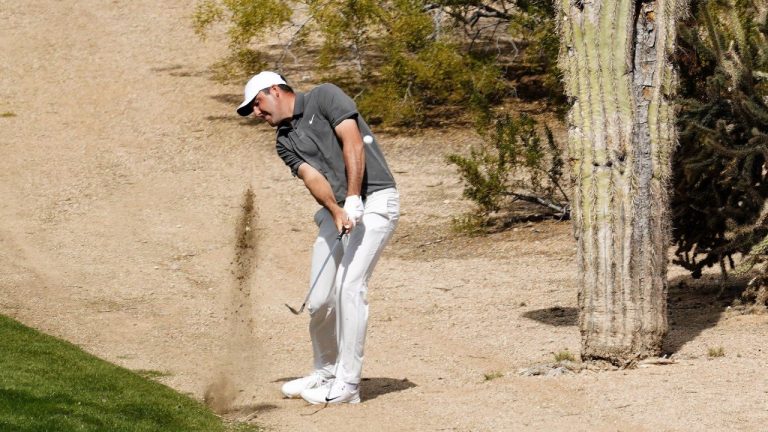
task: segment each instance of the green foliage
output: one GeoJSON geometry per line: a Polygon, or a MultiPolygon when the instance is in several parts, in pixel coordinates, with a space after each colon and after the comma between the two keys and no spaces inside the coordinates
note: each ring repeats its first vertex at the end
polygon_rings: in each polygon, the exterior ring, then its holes
{"type": "Polygon", "coordinates": [[[532,54],[528,56],[542,74],[552,75],[551,82],[559,82],[553,73],[556,48],[552,7],[541,1],[521,1],[522,8],[515,7],[515,2],[393,0],[382,2],[367,0],[305,0],[282,2],[271,0],[200,0],[194,15],[195,29],[202,38],[217,23],[228,25],[230,44],[229,54],[214,67],[218,79],[242,78],[264,68],[270,68],[280,71],[290,67],[315,66],[324,79],[331,79],[356,98],[360,110],[371,123],[381,122],[403,126],[438,124],[446,118],[467,120],[466,113],[489,108],[509,94],[509,86],[504,75],[510,72],[504,62],[514,61],[516,54],[498,49],[510,33],[497,30],[513,28],[516,39],[525,38],[532,54]],[[295,59],[292,66],[285,63],[288,58],[295,59]]]}
{"type": "MultiPolygon", "coordinates": [[[[176,431],[183,432],[202,431],[209,432],[234,430],[233,426],[227,425],[199,403],[158,383],[147,380],[132,372],[91,356],[73,345],[35,331],[0,315],[0,430],[21,432],[44,431],[86,431],[137,432],[176,431]]],[[[257,431],[253,426],[242,426],[239,430],[257,431]]]]}
{"type": "Polygon", "coordinates": [[[575,362],[575,357],[571,352],[566,349],[554,354],[554,359],[557,363],[565,361],[575,362]]]}
{"type": "Polygon", "coordinates": [[[162,371],[143,369],[138,369],[133,372],[144,378],[149,379],[155,379],[164,377],[171,376],[171,373],[162,371]]]}
{"type": "Polygon", "coordinates": [[[371,32],[380,31],[384,23],[383,19],[386,13],[379,2],[368,0],[358,0],[354,1],[338,0],[322,1],[312,0],[307,2],[310,16],[314,22],[314,27],[323,40],[320,51],[319,66],[323,69],[330,69],[334,67],[339,59],[354,59],[359,63],[355,65],[358,73],[363,71],[362,59],[359,54],[367,49],[373,43],[371,32]]]}
{"type": "Polygon", "coordinates": [[[710,347],[708,350],[708,357],[711,358],[716,358],[723,357],[725,356],[725,352],[723,347],[721,346],[717,346],[719,347],[710,347]]]}
{"type": "Polygon", "coordinates": [[[674,162],[676,184],[672,203],[673,217],[673,237],[677,246],[675,262],[690,270],[696,278],[705,267],[719,263],[724,272],[735,254],[746,255],[742,272],[765,259],[766,248],[761,246],[768,233],[768,212],[765,208],[768,191],[768,165],[768,61],[768,28],[766,21],[768,4],[744,0],[693,2],[693,19],[681,26],[680,57],[682,109],[678,118],[680,147],[674,162]]]}
{"type": "Polygon", "coordinates": [[[522,53],[522,59],[529,73],[541,75],[542,82],[541,91],[549,103],[549,106],[559,113],[564,114],[568,105],[566,101],[563,85],[562,75],[557,65],[557,60],[560,47],[560,38],[555,19],[555,2],[547,0],[520,0],[516,3],[521,13],[513,14],[508,31],[511,35],[516,36],[529,44],[522,53]]]}
{"type": "Polygon", "coordinates": [[[416,53],[405,50],[394,50],[386,52],[390,61],[382,67],[380,79],[387,94],[376,92],[364,93],[361,99],[361,108],[369,107],[378,107],[379,113],[375,109],[371,110],[374,116],[381,115],[383,120],[400,125],[406,125],[416,120],[417,123],[427,121],[428,107],[471,107],[493,97],[502,90],[499,79],[499,71],[491,65],[462,55],[455,45],[449,42],[435,41],[424,44],[416,53]]]}
{"type": "Polygon", "coordinates": [[[265,68],[267,64],[265,60],[262,52],[247,48],[239,48],[241,49],[232,50],[228,56],[212,65],[211,70],[215,79],[224,82],[235,76],[241,71],[248,71],[249,75],[257,73],[265,68]]]}
{"type": "Polygon", "coordinates": [[[494,372],[485,373],[484,376],[485,381],[491,381],[495,379],[503,377],[504,375],[502,372],[498,371],[492,371],[494,372]]]}
{"type": "Polygon", "coordinates": [[[464,214],[454,217],[451,222],[451,228],[455,233],[470,236],[481,235],[485,233],[484,229],[488,223],[488,219],[486,216],[475,213],[471,213],[467,214],[464,214]]]}
{"type": "Polygon", "coordinates": [[[195,31],[201,38],[205,38],[208,29],[216,23],[222,21],[227,21],[231,23],[228,30],[230,42],[230,50],[229,55],[215,66],[216,75],[220,79],[228,79],[241,73],[249,75],[259,71],[266,63],[262,60],[264,56],[263,52],[250,47],[252,41],[280,29],[290,21],[293,11],[288,3],[275,0],[202,0],[197,4],[193,18],[193,24],[195,31]]]}
{"type": "Polygon", "coordinates": [[[204,0],[197,4],[193,18],[193,26],[196,34],[201,38],[205,38],[207,29],[215,23],[222,20],[224,15],[224,11],[220,4],[214,0],[204,0]]]}
{"type": "Polygon", "coordinates": [[[483,144],[470,150],[469,156],[453,154],[448,156],[448,161],[456,166],[461,177],[465,184],[464,196],[475,202],[483,215],[497,211],[514,199],[523,199],[533,193],[544,199],[564,207],[567,197],[560,187],[563,163],[560,151],[555,143],[550,130],[545,127],[544,138],[538,133],[536,121],[525,113],[516,117],[504,115],[495,119],[479,121],[479,132],[484,138],[483,144]]]}

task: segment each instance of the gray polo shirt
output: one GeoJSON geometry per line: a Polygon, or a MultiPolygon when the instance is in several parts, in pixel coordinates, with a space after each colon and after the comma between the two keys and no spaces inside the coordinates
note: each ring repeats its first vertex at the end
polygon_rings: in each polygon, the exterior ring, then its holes
{"type": "MultiPolygon", "coordinates": [[[[302,162],[306,163],[321,172],[330,183],[337,202],[342,203],[347,195],[347,178],[341,142],[335,133],[335,127],[344,120],[351,118],[355,119],[362,136],[369,135],[373,136],[370,129],[358,112],[354,101],[334,84],[322,84],[306,93],[296,93],[293,118],[277,127],[276,147],[277,152],[295,177],[302,162]]],[[[395,186],[395,182],[375,137],[372,144],[364,144],[365,158],[365,169],[362,182],[361,194],[363,198],[373,192],[395,186]]]]}

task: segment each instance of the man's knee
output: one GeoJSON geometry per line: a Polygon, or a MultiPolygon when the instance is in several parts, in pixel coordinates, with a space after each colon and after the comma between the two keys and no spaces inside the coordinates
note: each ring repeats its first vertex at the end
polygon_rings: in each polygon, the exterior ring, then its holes
{"type": "Polygon", "coordinates": [[[309,314],[312,319],[323,319],[333,313],[333,309],[334,305],[330,301],[326,300],[325,301],[311,302],[313,301],[308,302],[307,307],[309,314]]]}

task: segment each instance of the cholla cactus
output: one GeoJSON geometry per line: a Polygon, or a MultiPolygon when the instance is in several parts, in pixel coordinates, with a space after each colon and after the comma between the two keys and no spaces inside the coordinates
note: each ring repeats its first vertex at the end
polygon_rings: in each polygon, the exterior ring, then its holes
{"type": "Polygon", "coordinates": [[[764,0],[720,0],[694,2],[694,20],[681,27],[681,88],[683,109],[679,117],[680,145],[675,164],[675,191],[672,203],[673,217],[673,237],[677,247],[675,262],[687,268],[697,277],[705,267],[720,264],[722,271],[726,273],[728,263],[734,269],[733,255],[741,254],[745,257],[738,268],[743,273],[765,260],[768,246],[768,220],[766,206],[768,195],[768,39],[768,2],[764,0]]]}

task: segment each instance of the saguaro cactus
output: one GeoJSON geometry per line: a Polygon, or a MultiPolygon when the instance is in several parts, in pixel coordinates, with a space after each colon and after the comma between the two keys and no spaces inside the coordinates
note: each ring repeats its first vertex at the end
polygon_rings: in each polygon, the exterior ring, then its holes
{"type": "Polygon", "coordinates": [[[572,104],[569,114],[569,158],[574,187],[572,198],[574,231],[576,238],[581,283],[579,299],[583,359],[604,359],[622,366],[638,359],[658,354],[667,329],[667,250],[669,241],[668,188],[671,170],[671,155],[676,144],[675,117],[671,101],[676,85],[674,70],[670,58],[675,46],[675,23],[683,0],[636,1],[632,0],[559,0],[559,24],[562,35],[559,63],[564,73],[566,92],[572,104]]]}

